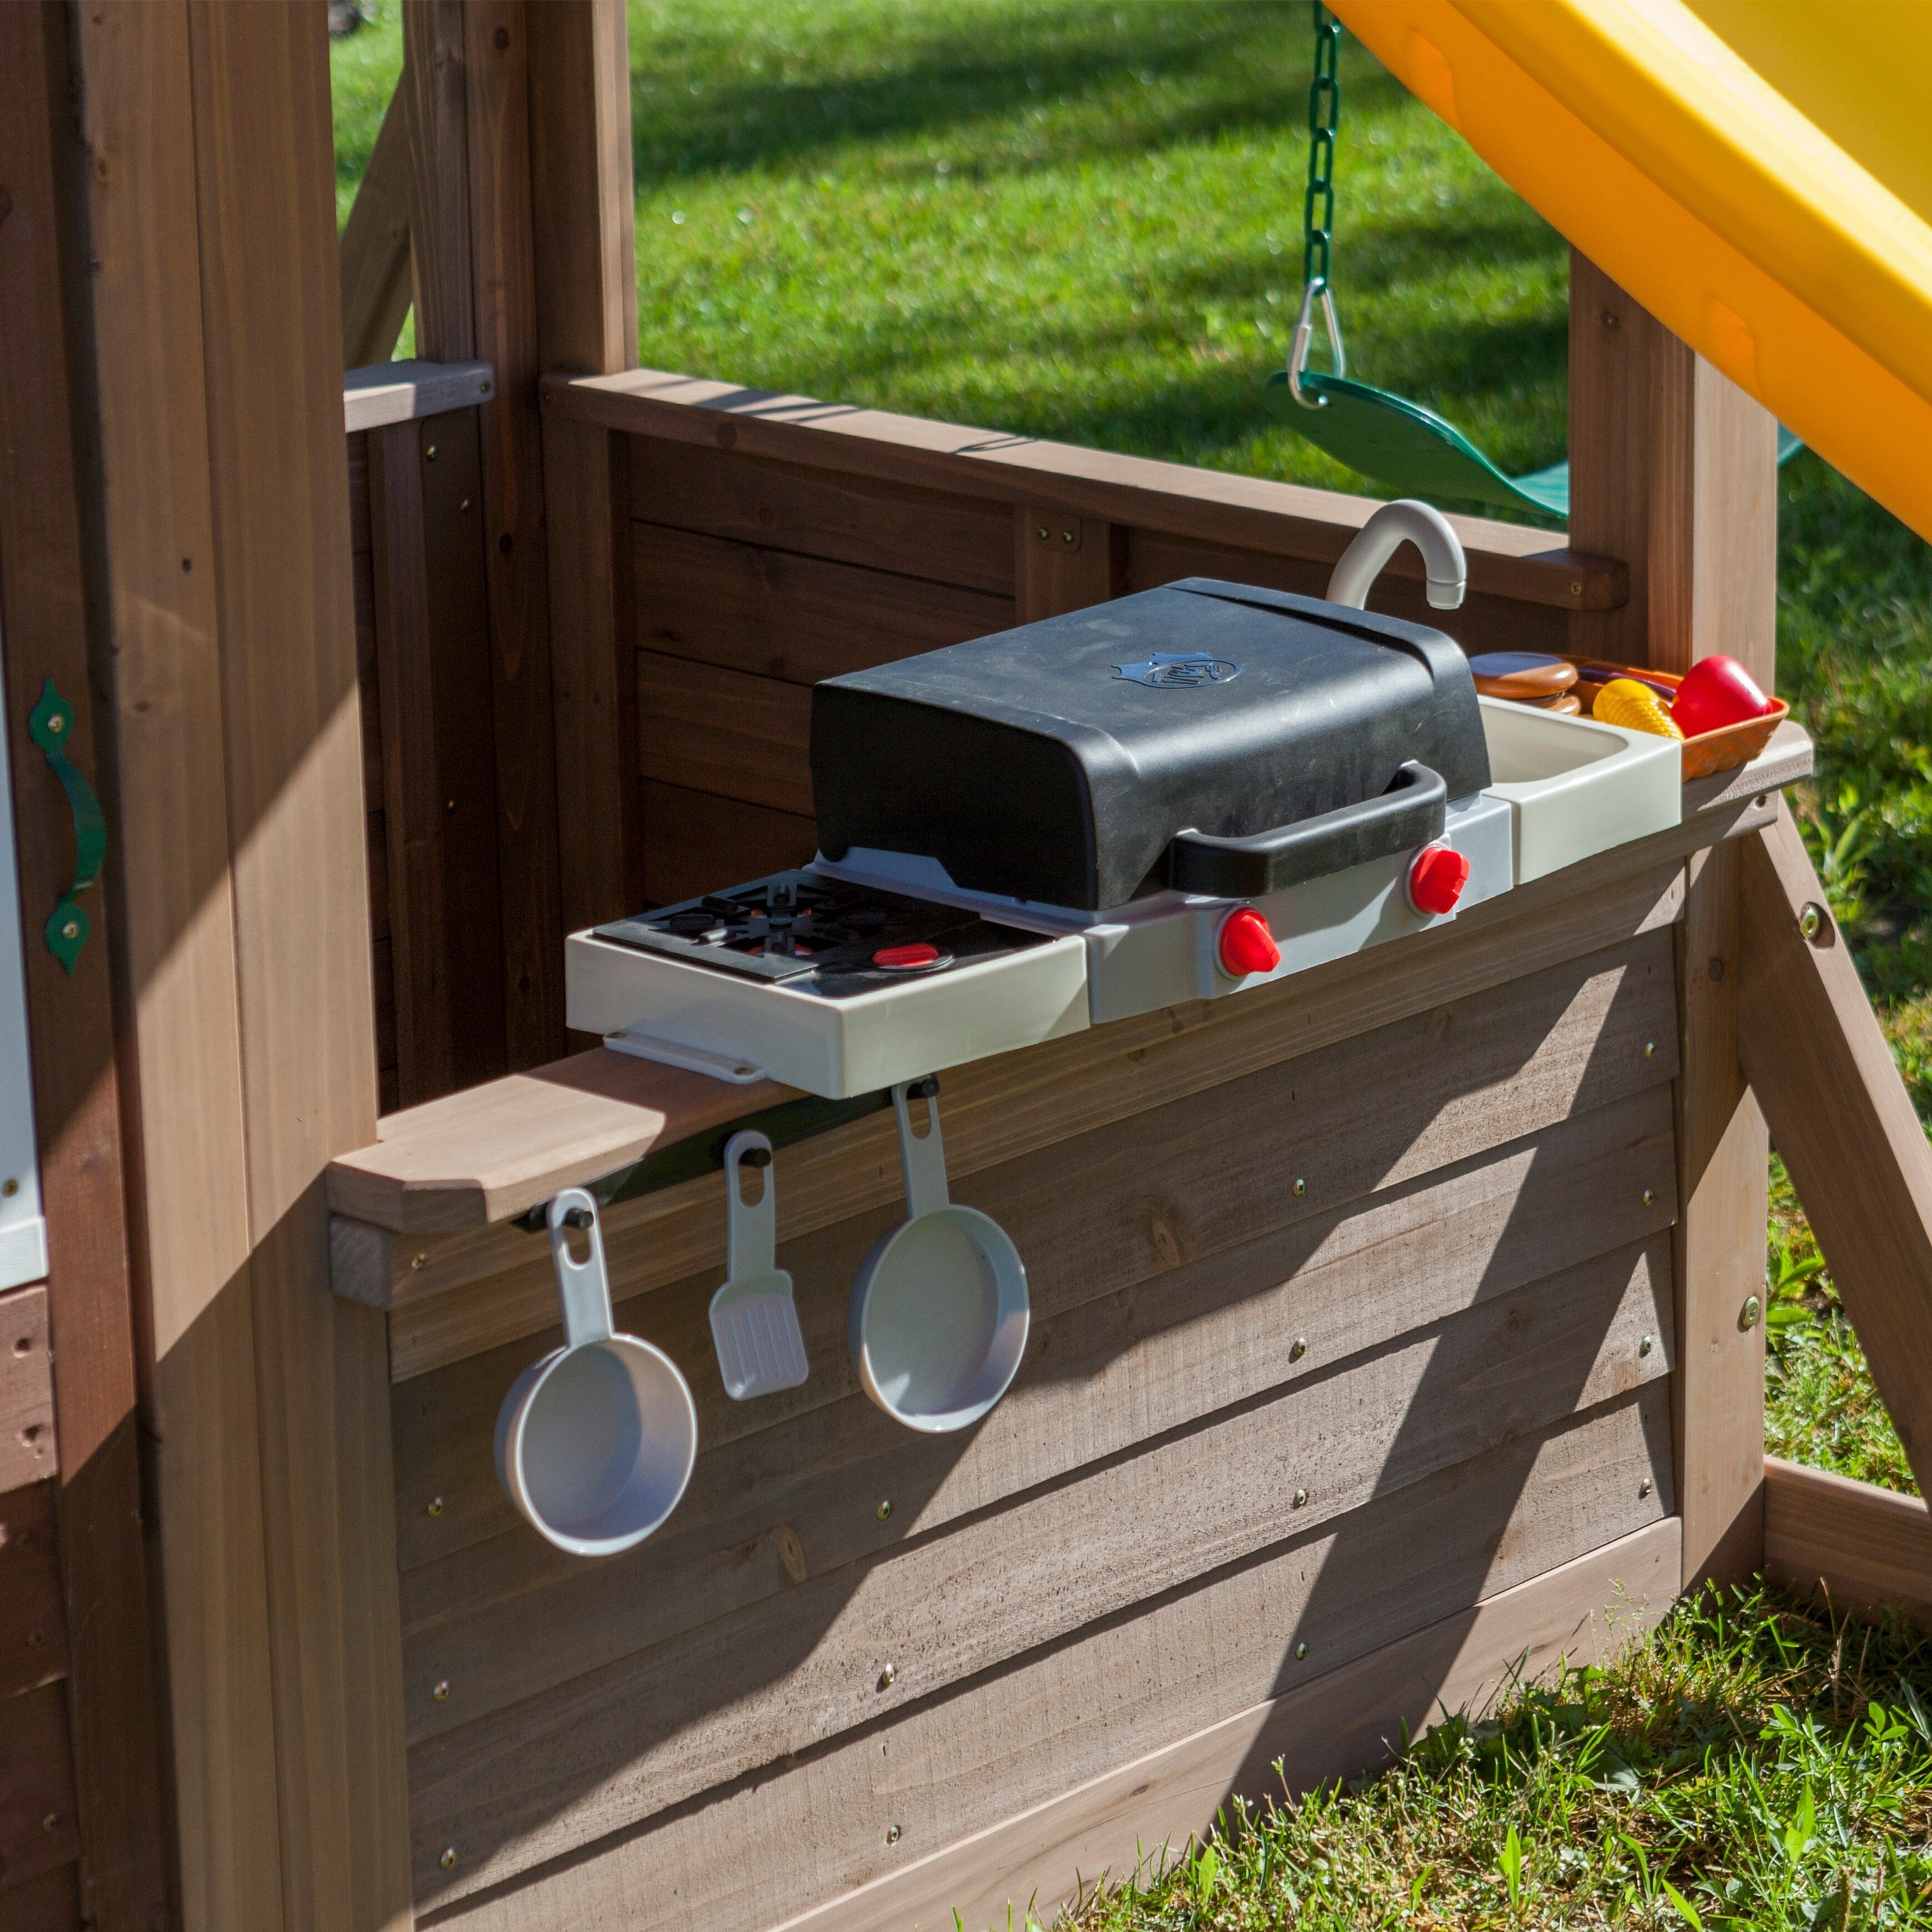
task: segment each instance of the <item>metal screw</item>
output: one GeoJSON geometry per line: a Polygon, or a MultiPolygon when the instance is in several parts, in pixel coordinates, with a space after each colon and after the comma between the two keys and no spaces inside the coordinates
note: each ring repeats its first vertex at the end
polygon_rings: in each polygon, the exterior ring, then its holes
{"type": "Polygon", "coordinates": [[[892,1513],[893,1505],[890,1498],[882,1500],[878,1504],[876,1513],[878,1520],[881,1522],[889,1520],[892,1513]]]}
{"type": "Polygon", "coordinates": [[[10,1198],[18,1194],[20,1189],[20,1182],[16,1178],[8,1178],[3,1183],[0,1183],[0,1195],[10,1198]]]}
{"type": "Polygon", "coordinates": [[[1293,1506],[1297,1508],[1304,1506],[1308,1500],[1308,1491],[1304,1488],[1297,1488],[1293,1495],[1293,1506]]]}
{"type": "Polygon", "coordinates": [[[878,1678],[878,1687],[880,1692],[890,1688],[896,1680],[896,1669],[894,1664],[889,1663],[884,1666],[878,1678]]]}
{"type": "Polygon", "coordinates": [[[45,1815],[42,1821],[43,1832],[50,1834],[56,1830],[60,1822],[58,1814],[54,1812],[50,1812],[45,1815]]]}
{"type": "Polygon", "coordinates": [[[451,813],[454,813],[457,808],[457,802],[453,798],[446,801],[446,811],[451,813]]]}
{"type": "Polygon", "coordinates": [[[1713,982],[1722,981],[1726,969],[1725,962],[1721,957],[1712,956],[1707,963],[1707,977],[1713,982]]]}
{"type": "Polygon", "coordinates": [[[1300,1197],[1305,1194],[1306,1184],[1305,1178],[1297,1178],[1292,1185],[1292,1192],[1294,1196],[1300,1197]]]}
{"type": "Polygon", "coordinates": [[[1643,1057],[1647,1060],[1654,1058],[1656,1050],[1655,1042],[1652,1041],[1646,1041],[1642,1050],[1643,1057]]]}
{"type": "Polygon", "coordinates": [[[77,921],[70,919],[62,927],[62,934],[64,938],[71,940],[79,938],[80,928],[77,921]]]}
{"type": "Polygon", "coordinates": [[[56,713],[47,720],[47,728],[50,733],[57,735],[64,732],[67,722],[65,717],[56,713]]]}
{"type": "Polygon", "coordinates": [[[427,1252],[418,1252],[412,1257],[410,1264],[412,1270],[419,1270],[427,1264],[427,1252]]]}
{"type": "Polygon", "coordinates": [[[736,1065],[734,1070],[734,1074],[740,1078],[749,1078],[757,1070],[748,1064],[736,1065]]]}
{"type": "Polygon", "coordinates": [[[434,1496],[427,1506],[427,1514],[432,1518],[440,1517],[443,1512],[444,1502],[441,1495],[434,1496]]]}
{"type": "Polygon", "coordinates": [[[1814,902],[1807,902],[1800,910],[1798,922],[1801,934],[1808,941],[1815,944],[1830,931],[1828,915],[1822,907],[1814,902]]]}
{"type": "Polygon", "coordinates": [[[1647,1207],[1653,1204],[1655,1198],[1654,1190],[1646,1188],[1642,1192],[1642,1198],[1643,1204],[1647,1207]]]}
{"type": "Polygon", "coordinates": [[[1646,1334],[1640,1339],[1639,1351],[1640,1356],[1647,1356],[1654,1350],[1655,1338],[1653,1335],[1646,1334]]]}
{"type": "Polygon", "coordinates": [[[1652,1486],[1652,1480],[1647,1477],[1640,1480],[1639,1491],[1640,1497],[1648,1497],[1651,1492],[1652,1486]]]}
{"type": "Polygon", "coordinates": [[[1573,581],[1569,586],[1569,593],[1574,596],[1580,596],[1582,589],[1582,586],[1580,581],[1573,581]]]}
{"type": "Polygon", "coordinates": [[[1294,1656],[1298,1660],[1305,1660],[1308,1654],[1308,1646],[1305,1641],[1297,1642],[1294,1649],[1294,1656]]]}
{"type": "Polygon", "coordinates": [[[1299,1360],[1306,1354],[1308,1346],[1306,1340],[1304,1336],[1297,1336],[1292,1345],[1290,1352],[1291,1361],[1299,1360]]]}
{"type": "Polygon", "coordinates": [[[467,514],[472,508],[472,500],[466,496],[460,502],[460,513],[467,514]]]}
{"type": "Polygon", "coordinates": [[[1050,539],[1050,532],[1046,526],[1040,526],[1037,529],[1036,534],[1039,540],[1044,542],[1050,539]]]}
{"type": "Polygon", "coordinates": [[[446,1848],[440,1856],[438,1862],[441,1868],[446,1871],[454,1870],[457,1862],[457,1852],[453,1845],[446,1848]]]}
{"type": "Polygon", "coordinates": [[[885,1834],[887,1844],[895,1844],[898,1842],[902,1834],[902,1827],[896,1823],[889,1826],[885,1834]]]}
{"type": "Polygon", "coordinates": [[[433,443],[426,446],[425,456],[427,460],[433,461],[436,460],[438,452],[436,446],[433,443]]]}
{"type": "Polygon", "coordinates": [[[29,1632],[26,1640],[28,1648],[39,1648],[44,1642],[44,1630],[37,1628],[29,1632]]]}
{"type": "Polygon", "coordinates": [[[1755,1294],[1747,1298],[1742,1307],[1738,1318],[1738,1325],[1741,1330],[1748,1332],[1756,1326],[1761,1316],[1762,1305],[1759,1297],[1755,1294]]]}
{"type": "Polygon", "coordinates": [[[448,1680],[439,1680],[433,1688],[432,1696],[434,1701],[440,1702],[447,1702],[449,1696],[450,1687],[448,1680]]]}
{"type": "Polygon", "coordinates": [[[1070,545],[1076,542],[1077,532],[1070,530],[1062,532],[1062,542],[1070,545]]]}
{"type": "Polygon", "coordinates": [[[1600,319],[1601,325],[1606,332],[1614,332],[1620,327],[1620,317],[1615,311],[1607,309],[1601,312],[1600,319]]]}

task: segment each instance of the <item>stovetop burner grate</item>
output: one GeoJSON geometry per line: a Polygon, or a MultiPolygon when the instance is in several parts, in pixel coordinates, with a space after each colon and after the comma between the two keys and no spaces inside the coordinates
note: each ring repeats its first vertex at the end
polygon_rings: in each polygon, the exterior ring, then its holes
{"type": "Polygon", "coordinates": [[[1047,943],[1045,937],[1003,926],[962,910],[794,870],[596,928],[598,937],[692,964],[836,998],[847,997],[1047,943]]]}

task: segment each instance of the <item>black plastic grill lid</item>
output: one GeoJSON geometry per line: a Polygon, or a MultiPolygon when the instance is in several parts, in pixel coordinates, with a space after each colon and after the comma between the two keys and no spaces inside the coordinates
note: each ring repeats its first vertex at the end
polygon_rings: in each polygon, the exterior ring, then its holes
{"type": "Polygon", "coordinates": [[[935,857],[961,887],[1060,906],[1104,910],[1166,886],[1245,898],[1424,842],[1442,832],[1444,802],[1480,791],[1490,781],[1480,711],[1466,657],[1451,639],[1431,628],[1280,592],[1196,578],[820,683],[813,688],[811,755],[820,850],[836,862],[856,846],[935,857]]]}

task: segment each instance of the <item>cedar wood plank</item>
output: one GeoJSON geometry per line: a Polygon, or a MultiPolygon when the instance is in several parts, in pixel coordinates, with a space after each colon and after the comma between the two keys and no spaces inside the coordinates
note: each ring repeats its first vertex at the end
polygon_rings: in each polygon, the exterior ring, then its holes
{"type": "Polygon", "coordinates": [[[8,1916],[9,1932],[83,1932],[78,1869],[68,1864],[5,1892],[4,1901],[8,1916]]]}
{"type": "MultiPolygon", "coordinates": [[[[494,367],[496,387],[477,410],[483,452],[482,504],[495,740],[503,1003],[508,1064],[514,1070],[554,1058],[566,1046],[558,813],[542,442],[536,392],[539,350],[530,148],[530,22],[525,0],[463,0],[461,16],[466,100],[470,268],[476,356],[494,367]]],[[[546,220],[567,219],[562,210],[548,210],[546,220]]]]}
{"type": "Polygon", "coordinates": [[[1148,1849],[1207,1832],[1232,1791],[1257,1799],[1281,1796],[1272,1764],[1282,1757],[1292,1789],[1381,1766],[1405,1731],[1419,1735],[1444,1708],[1481,1710],[1514,1674],[1542,1679],[1560,1662],[1593,1662],[1655,1622],[1667,1606],[1680,1562],[1676,1518],[1633,1532],[1536,1578],[1495,1588],[1478,1604],[1277,1696],[1263,1666],[1256,1703],[1228,1717],[1202,1686],[1219,1666],[1238,1684],[1226,1637],[1158,1650],[1162,1612],[1130,1628],[1136,1647],[1118,1662],[1123,1680],[1152,1688],[1126,1703],[1108,1694],[1097,1656],[1081,1698],[1022,1668],[900,1723],[875,1754],[869,1737],[720,1794],[710,1802],[438,1922],[470,1932],[560,1932],[669,1896],[721,1932],[763,1932],[780,1921],[799,1932],[904,1932],[909,1924],[951,1925],[956,1904],[968,1926],[1004,1923],[1008,1907],[1070,1898],[1105,1871],[1123,1877],[1148,1849]],[[1077,1756],[1085,1766],[1070,1790],[1041,1766],[1077,1756]],[[1108,1757],[1094,1750],[1093,1732],[1104,1723],[1108,1757]],[[746,1845],[775,1848],[751,1862],[746,1845]],[[1041,1739],[1058,1723],[1052,1754],[1041,1739]]]}
{"type": "MultiPolygon", "coordinates": [[[[765,463],[837,472],[842,487],[895,484],[978,496],[1012,506],[1048,502],[1063,513],[1334,564],[1378,503],[1376,500],[1208,470],[766,392],[660,371],[639,370],[603,378],[547,378],[542,392],[544,408],[640,439],[683,443],[691,453],[710,445],[765,463]]],[[[1451,518],[1469,554],[1471,590],[1568,609],[1614,608],[1626,593],[1623,566],[1612,558],[1584,556],[1556,545],[1547,532],[1476,518],[1451,518]]],[[[1420,562],[1398,555],[1388,568],[1399,575],[1420,575],[1420,562]]],[[[741,533],[762,542],[754,526],[741,533]]]]}
{"type": "Polygon", "coordinates": [[[809,759],[811,696],[803,686],[641,650],[635,654],[641,776],[645,779],[730,796],[809,818],[814,813],[809,759]]]}
{"type": "Polygon", "coordinates": [[[1011,628],[1016,619],[1012,598],[634,520],[626,531],[634,573],[636,647],[803,685],[1011,628]]]}
{"type": "Polygon", "coordinates": [[[1012,521],[1010,508],[957,493],[732,454],[738,430],[727,421],[698,445],[631,438],[627,454],[631,478],[631,514],[639,520],[977,591],[1003,600],[1014,596],[1012,521]]]}
{"type": "Polygon", "coordinates": [[[48,1341],[48,1289],[36,1284],[0,1294],[0,1492],[39,1482],[56,1474],[59,1466],[54,1424],[53,1384],[48,1341]]]}
{"type": "MultiPolygon", "coordinates": [[[[1667,1515],[1670,1483],[1668,1384],[1654,1384],[1551,1431],[1508,1444],[1270,1549],[1224,1574],[914,1708],[898,1726],[862,1732],[850,1756],[835,1743],[813,1754],[846,1786],[847,1803],[827,1814],[816,1836],[794,1823],[776,1842],[788,1874],[752,1868],[694,1881],[714,1898],[738,1884],[778,1885],[780,1911],[809,1902],[813,1864],[830,1856],[848,1865],[856,1850],[848,1822],[869,1825],[862,1856],[885,1858],[885,1824],[902,1822],[908,1858],[1147,1749],[1280,1693],[1295,1676],[1340,1664],[1667,1515]],[[950,1760],[940,1774],[966,1774],[921,1816],[912,1809],[919,1760],[929,1750],[950,1760]],[[1386,1587],[1425,1536],[1436,1560],[1402,1592],[1386,1587]],[[894,1753],[901,1726],[916,1754],[910,1766],[894,1753]]],[[[626,1712],[608,1708],[574,1736],[555,1731],[542,1740],[547,1778],[528,1736],[512,1763],[464,1752],[462,1731],[412,1754],[412,1810],[419,1904],[458,1897],[640,1820],[637,1788],[623,1771],[589,1788],[570,1784],[596,1754],[597,1727],[622,1722],[626,1712]],[[453,1845],[457,1862],[447,1872],[437,1861],[453,1845]],[[550,1815],[534,1817],[548,1789],[550,1815]]],[[[873,1689],[890,1654],[854,1660],[860,1677],[844,1696],[859,1707],[892,1694],[873,1689]]],[[[747,1919],[706,1901],[705,1923],[723,1932],[747,1919]]],[[[668,1858],[660,1878],[683,1891],[683,1860],[668,1858]]]]}
{"type": "MultiPolygon", "coordinates": [[[[1572,614],[1569,649],[1682,673],[1698,658],[1720,652],[1744,661],[1768,691],[1774,677],[1777,481],[1775,424],[1768,413],[1680,341],[1586,258],[1571,251],[1569,366],[1572,542],[1626,560],[1630,596],[1618,608],[1572,614]]],[[[1763,1123],[1738,1066],[1738,846],[1732,843],[1692,856],[1680,952],[1683,1037],[1679,1151],[1683,1212],[1676,1233],[1682,1335],[1678,1430],[1687,1588],[1707,1578],[1740,1584],[1762,1562],[1763,1329],[1738,1322],[1744,1299],[1762,1288],[1768,1146],[1763,1123]]]]}
{"type": "Polygon", "coordinates": [[[1822,1585],[1834,1609],[1870,1615],[1889,1605],[1922,1624],[1932,1623],[1932,1520],[1922,1499],[1774,1457],[1765,1462],[1766,1570],[1772,1579],[1808,1594],[1822,1585]]]}
{"type": "Polygon", "coordinates": [[[908,1870],[785,1923],[789,1932],[899,1932],[909,1923],[948,1924],[956,1908],[967,1925],[993,1924],[1016,1906],[1072,1900],[1107,1872],[1120,1878],[1156,1845],[1180,1849],[1215,1827],[1232,1792],[1257,1800],[1379,1768],[1406,1736],[1420,1736],[1447,1711],[1484,1711],[1514,1682],[1545,1679],[1561,1665],[1582,1666],[1607,1657],[1661,1618],[1680,1561],[1675,1519],[1654,1524],[1505,1592],[1295,1691],[1240,1714],[922,1861],[908,1870]]]}
{"type": "MultiPolygon", "coordinates": [[[[514,1724],[540,1695],[590,1673],[635,1682],[630,1663],[668,1641],[707,1658],[689,1693],[653,1695],[652,1717],[701,1724],[700,1706],[811,1703],[810,1684],[836,1684],[872,1646],[884,1644],[897,1671],[892,1700],[908,1700],[1256,1550],[1280,1533],[1287,1496],[1301,1530],[1667,1374],[1672,1302],[1666,1241],[1627,1247],[1425,1326],[1418,1323],[1326,1372],[1295,1376],[1294,1336],[1254,1275],[1222,1278],[1220,1300],[1191,1320],[1167,1313],[1160,1289],[1143,1295],[1150,1333],[1124,1352],[1113,1297],[1070,1311],[1039,1334],[1027,1400],[995,1441],[904,1445],[904,1431],[857,1394],[778,1438],[762,1431],[721,1458],[738,1480],[706,1472],[708,1510],[645,1563],[560,1568],[527,1531],[412,1578],[405,1670],[412,1745],[499,1714],[514,1724]],[[1162,1528],[1142,1552],[1133,1526],[1157,1515],[1162,1528]],[[893,1529],[903,1507],[921,1532],[914,1548],[893,1529]],[[854,1498],[892,1499],[888,1522],[854,1498]],[[1060,1484],[1046,1496],[1014,1501],[1042,1482],[1060,1484]],[[716,1645],[700,1628],[726,1618],[716,1645]],[[926,1638],[893,1638],[910,1621],[926,1638]]],[[[1331,1292],[1353,1294],[1369,1268],[1334,1272],[1331,1292]]]]}
{"type": "MultiPolygon", "coordinates": [[[[962,1461],[957,1444],[912,1444],[889,1432],[896,1504],[888,1526],[866,1519],[865,1534],[894,1542],[973,1504],[969,1469],[1030,1438],[1024,1418],[1078,1355],[1054,1323],[1098,1300],[1083,1331],[1112,1337],[1124,1382],[1136,1382],[1127,1354],[1168,1326],[1199,1322],[1238,1288],[1274,1308],[1290,1380],[1323,1372],[1366,1346],[1664,1229],[1674,1216],[1669,1087],[1662,1083],[1430,1174],[1326,1212],[1300,1216],[1261,1159],[1238,1166],[1234,1148],[1274,1104],[1268,1088],[1205,1132],[1164,1109],[977,1175],[962,1196],[1012,1232],[1028,1262],[1035,1338],[1015,1385],[962,1461]],[[1064,1213],[1061,1193],[1084,1203],[1078,1218],[1064,1213]],[[1150,1199],[1146,1176],[1158,1166],[1162,1184],[1150,1199]]],[[[872,1241],[898,1216],[895,1204],[788,1244],[779,1258],[791,1274],[813,1375],[800,1388],[752,1405],[729,1401],[714,1371],[708,1315],[715,1269],[616,1306],[620,1324],[646,1334],[685,1370],[698,1403],[701,1454],[692,1490],[653,1549],[708,1521],[716,1507],[777,1508],[792,1469],[802,1474],[837,1438],[818,1412],[858,1390],[844,1337],[850,1282],[872,1241]],[[726,1454],[731,1445],[776,1430],[770,1440],[726,1454]]],[[[395,1387],[392,1399],[406,1628],[426,1624],[437,1591],[453,1599],[464,1587],[412,1581],[410,1572],[520,1526],[496,1482],[488,1445],[503,1391],[549,1339],[520,1340],[395,1387]]],[[[502,1580],[555,1568],[533,1538],[502,1580]]],[[[1093,1424],[1101,1441],[1126,1419],[1093,1424]]]]}
{"type": "Polygon", "coordinates": [[[778,871],[800,868],[809,862],[817,851],[816,826],[812,819],[763,806],[645,780],[635,787],[650,838],[639,860],[640,886],[623,902],[626,911],[646,903],[668,904],[778,871]]]}
{"type": "Polygon", "coordinates": [[[1922,1490],[1932,1478],[1932,1153],[1792,818],[1782,806],[1776,824],[1742,844],[1739,1055],[1868,1358],[1875,1381],[1922,1490]],[[1806,906],[1820,908],[1816,939],[1808,944],[1798,922],[1806,906]]]}
{"type": "MultiPolygon", "coordinates": [[[[101,788],[110,820],[111,938],[127,997],[116,1041],[130,1084],[125,1118],[142,1419],[153,1434],[162,1636],[170,1706],[176,1868],[170,1876],[190,1922],[273,1932],[283,1925],[266,1600],[247,1270],[249,1246],[227,802],[207,395],[188,20],[178,6],[84,10],[71,15],[82,141],[92,163],[81,174],[86,220],[85,295],[93,362],[86,430],[101,480],[90,564],[115,752],[101,788]]],[[[340,416],[330,439],[340,465],[340,416]]]]}
{"type": "MultiPolygon", "coordinates": [[[[1468,1033],[1490,1032],[1488,1073],[1500,1098],[1520,1043],[1496,994],[1474,995],[1393,1024],[1378,1042],[1376,1093],[1384,1101],[1384,1125],[1359,1142],[1316,1148],[1299,1162],[1306,1186],[1297,1211],[1310,1214],[1404,1173],[1422,1171],[1642,1084],[1675,1064],[1669,994],[1636,991],[1663,971],[1668,940],[1657,955],[1634,954],[1609,1034],[1598,1040],[1596,1004],[1625,969],[1611,952],[1570,981],[1532,976],[1520,986],[1549,1000],[1601,970],[1600,991],[1579,998],[1579,1011],[1541,1022],[1552,1034],[1547,1065],[1514,1096],[1516,1107],[1490,1120],[1433,1040],[1458,1018],[1468,1033]],[[1426,1089],[1443,1104],[1441,1117],[1424,1124],[1418,1094],[1426,1089]],[[1344,1166],[1345,1148],[1361,1156],[1360,1166],[1344,1166]]],[[[948,1126],[951,1172],[961,1183],[982,1167],[1159,1106],[1170,1096],[1200,1094],[1292,1055],[1293,1039],[1280,1030],[1250,1036],[1242,1054],[1229,1036],[1198,1041],[1192,1064],[1184,1053],[1118,1061],[1119,1079],[1090,1077],[1089,1086],[1006,1084],[965,1088],[948,1126]]],[[[526,1239],[513,1271],[461,1295],[432,1294],[394,1310],[391,1327],[392,1373],[399,1378],[553,1322],[555,1288],[545,1258],[526,1239]]],[[[900,1197],[892,1144],[880,1118],[870,1118],[780,1153],[776,1168],[780,1231],[786,1238],[900,1197]]],[[[686,1185],[671,1211],[629,1224],[647,1233],[606,1246],[616,1294],[664,1284],[722,1257],[716,1190],[710,1178],[686,1185]]],[[[1291,1086],[1294,1121],[1322,1120],[1324,1099],[1341,1120],[1363,1118],[1364,1088],[1352,1079],[1349,1046],[1338,1042],[1304,1064],[1291,1086]]]]}
{"type": "Polygon", "coordinates": [[[0,1922],[8,1922],[8,1888],[73,1862],[81,1851],[65,1684],[58,1680],[0,1702],[0,1922]]]}
{"type": "Polygon", "coordinates": [[[56,1485],[48,1480],[0,1496],[0,1701],[69,1675],[70,1662],[56,1524],[56,1485]]]}
{"type": "Polygon", "coordinates": [[[1675,1234],[1680,1328],[1676,1427],[1687,1591],[1707,1580],[1742,1585],[1763,1563],[1765,1330],[1761,1322],[1746,1325],[1740,1318],[1748,1296],[1763,1292],[1768,1150],[1763,1119],[1738,1068],[1738,841],[1694,855],[1688,866],[1686,919],[1678,928],[1680,1054],[1678,1197],[1684,1206],[1675,1234]]]}
{"type": "Polygon", "coordinates": [[[323,1172],[331,1156],[374,1130],[376,1089],[348,502],[340,443],[340,356],[328,46],[310,11],[190,4],[202,290],[209,369],[207,459],[220,560],[217,581],[230,818],[250,1234],[254,1358],[271,1656],[271,1696],[282,1921],[319,1932],[364,1932],[407,1914],[395,1583],[380,1328],[329,1294],[323,1172]]]}

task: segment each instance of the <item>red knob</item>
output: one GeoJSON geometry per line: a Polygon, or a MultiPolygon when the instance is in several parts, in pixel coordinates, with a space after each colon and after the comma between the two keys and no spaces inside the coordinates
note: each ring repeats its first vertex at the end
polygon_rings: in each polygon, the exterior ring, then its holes
{"type": "Polygon", "coordinates": [[[886,969],[908,970],[926,968],[934,964],[940,956],[937,948],[928,943],[918,942],[886,947],[876,951],[872,956],[872,964],[886,969]]]}
{"type": "Polygon", "coordinates": [[[1238,978],[1274,970],[1280,962],[1280,952],[1264,916],[1253,908],[1244,906],[1230,914],[1222,923],[1218,938],[1218,957],[1222,970],[1231,976],[1238,978]]]}
{"type": "Polygon", "coordinates": [[[1471,864],[1468,857],[1447,846],[1436,845],[1426,848],[1415,858],[1408,874],[1408,892],[1412,904],[1419,914],[1444,916],[1455,910],[1470,874],[1471,864]]]}

